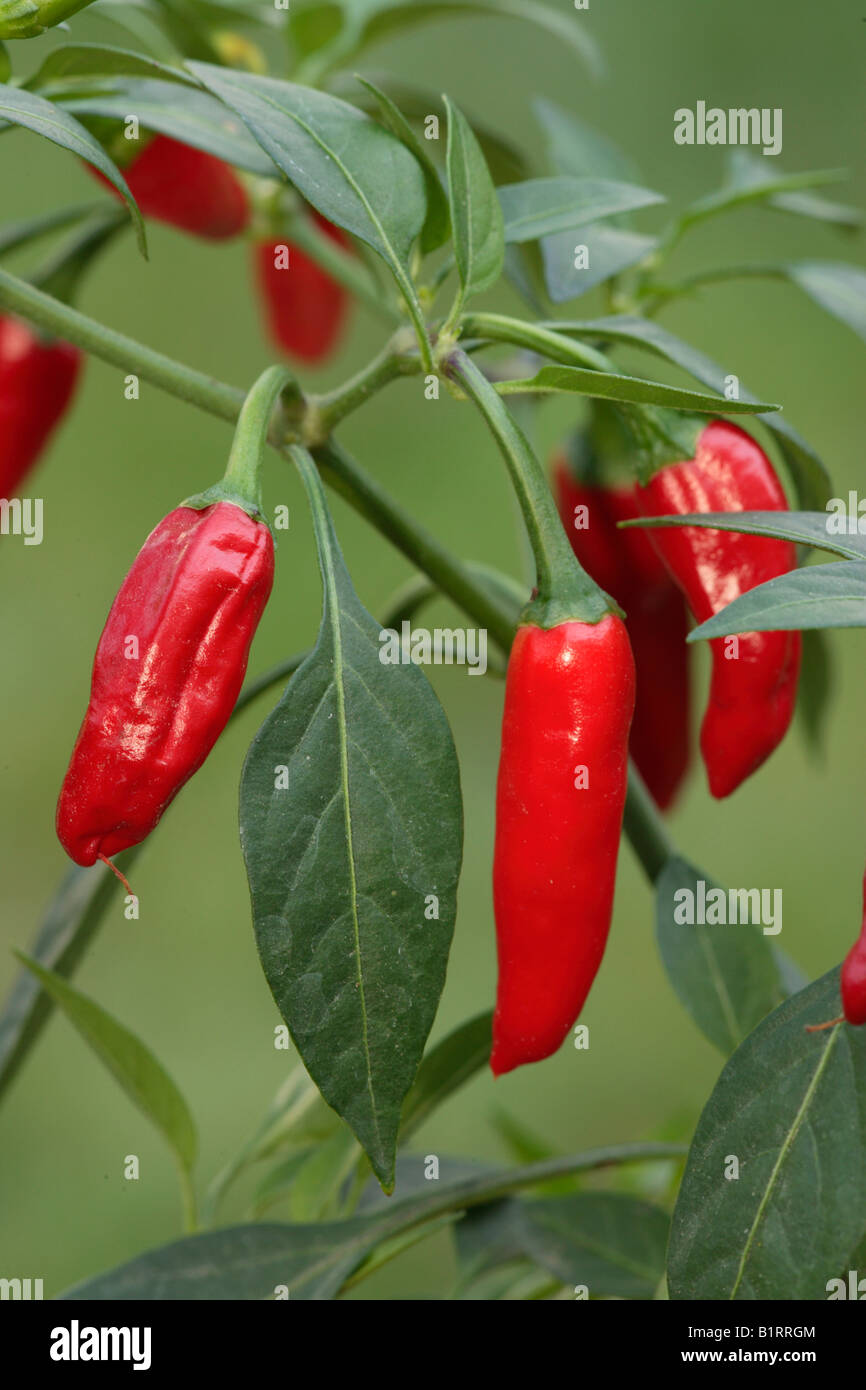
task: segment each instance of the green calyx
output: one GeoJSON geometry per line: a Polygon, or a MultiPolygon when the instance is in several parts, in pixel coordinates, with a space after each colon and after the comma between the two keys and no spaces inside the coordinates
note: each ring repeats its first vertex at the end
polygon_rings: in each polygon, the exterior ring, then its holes
{"type": "MultiPolygon", "coordinates": [[[[202,492],[184,500],[180,505],[200,510],[220,502],[229,502],[239,507],[255,520],[267,524],[261,498],[261,472],[266,448],[269,443],[275,409],[283,393],[287,393],[289,405],[301,395],[292,373],[283,366],[272,366],[265,370],[250,389],[240,413],[226,471],[222,480],[202,492]]],[[[285,432],[282,426],[274,435],[274,443],[280,442],[285,432]]]]}
{"type": "Polygon", "coordinates": [[[655,473],[667,465],[695,458],[698,438],[708,423],[710,417],[652,406],[636,406],[619,403],[615,409],[632,447],[637,481],[645,486],[655,473]]]}
{"type": "Polygon", "coordinates": [[[92,2],[92,0],[0,0],[0,39],[24,39],[38,36],[92,2]]]}

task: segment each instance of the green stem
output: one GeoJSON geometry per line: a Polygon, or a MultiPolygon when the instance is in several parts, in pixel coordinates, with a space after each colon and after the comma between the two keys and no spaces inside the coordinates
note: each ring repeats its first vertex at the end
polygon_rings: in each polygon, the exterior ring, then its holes
{"type": "Polygon", "coordinates": [[[403,375],[418,373],[420,361],[415,346],[414,334],[407,343],[408,329],[400,331],[377,357],[348,381],[331,392],[309,398],[308,403],[312,418],[308,432],[314,442],[322,442],[346,416],[364,404],[384,386],[403,375]]]}
{"type": "Polygon", "coordinates": [[[474,313],[463,316],[461,323],[461,335],[468,338],[484,338],[508,343],[529,349],[560,363],[609,372],[616,370],[607,357],[596,349],[565,337],[551,328],[496,314],[474,313]]]}
{"type": "Polygon", "coordinates": [[[271,421],[282,392],[289,386],[295,384],[293,374],[284,366],[274,365],[265,370],[250,389],[239,415],[223,483],[225,487],[249,500],[261,514],[261,471],[267,445],[272,441],[278,448],[281,440],[270,440],[271,421]]]}
{"type": "Polygon", "coordinates": [[[192,1175],[188,1169],[181,1163],[178,1164],[183,1205],[183,1228],[185,1233],[190,1234],[195,1233],[198,1229],[198,1220],[196,1196],[192,1175]]]}
{"type": "Polygon", "coordinates": [[[291,220],[286,233],[288,239],[306,253],[336,281],[350,291],[352,295],[365,304],[380,318],[389,323],[396,324],[403,322],[403,316],[399,308],[378,291],[362,263],[325,233],[311,217],[302,213],[291,220]]]}
{"type": "Polygon", "coordinates": [[[671,299],[685,295],[703,286],[735,279],[759,278],[783,280],[787,279],[786,267],[769,264],[763,265],[758,263],[705,270],[668,285],[648,285],[641,290],[640,295],[649,299],[649,305],[643,305],[641,311],[646,315],[651,315],[671,299]]]}
{"type": "Polygon", "coordinates": [[[654,884],[665,864],[676,852],[673,842],[650,794],[634,763],[630,761],[628,788],[623,823],[623,827],[634,851],[651,884],[654,884]]]}
{"type": "Polygon", "coordinates": [[[505,459],[520,506],[532,548],[536,569],[536,593],[524,613],[524,619],[547,629],[571,619],[595,624],[616,608],[579,565],[562,525],[543,471],[524,436],[492,385],[468,355],[457,348],[447,357],[444,367],[447,375],[460,384],[482,413],[505,459]]]}
{"type": "Polygon", "coordinates": [[[0,307],[18,315],[50,334],[67,340],[113,365],[134,372],[144,380],[224,420],[233,422],[237,419],[245,397],[242,391],[218,381],[101,324],[0,268],[0,307]]]}

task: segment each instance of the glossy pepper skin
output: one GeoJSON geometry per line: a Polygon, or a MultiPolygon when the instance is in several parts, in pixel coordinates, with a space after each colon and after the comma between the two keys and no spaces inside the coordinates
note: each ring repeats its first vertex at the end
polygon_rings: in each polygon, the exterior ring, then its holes
{"type": "MultiPolygon", "coordinates": [[[[738,634],[739,658],[725,659],[726,638],[712,640],[712,674],[708,705],[701,729],[701,748],[712,795],[725,798],[762,765],[784,737],[795,708],[801,653],[800,632],[757,632],[738,634]]],[[[753,510],[787,510],[787,501],[775,471],[762,449],[746,432],[724,421],[714,420],[700,432],[694,459],[662,468],[645,487],[636,487],[637,505],[645,516],[753,510]]],[[[796,568],[796,549],[790,542],[729,532],[692,528],[652,529],[652,541],[699,623],[751,588],[796,568]]]]}
{"type": "MultiPolygon", "coordinates": [[[[254,247],[256,274],[269,333],[276,346],[291,357],[312,365],[326,360],[336,348],[344,328],[350,301],[347,291],[301,249],[289,243],[268,241],[254,247]],[[289,251],[289,268],[278,268],[274,254],[286,244],[289,251]]],[[[349,240],[342,231],[313,210],[312,215],[322,231],[341,247],[348,248],[349,240]]]]}
{"type": "Polygon", "coordinates": [[[672,804],[688,769],[690,759],[689,736],[691,700],[687,638],[688,616],[682,593],[670,579],[645,530],[617,530],[617,523],[639,515],[631,486],[600,486],[578,480],[562,453],[553,461],[554,491],[560,516],[578,560],[591,577],[624,608],[636,669],[637,694],[629,748],[636,765],[657,805],[664,811],[672,804]],[[587,524],[575,526],[576,519],[587,524]]]}
{"type": "Polygon", "coordinates": [[[518,629],[508,664],[496,804],[494,895],[499,971],[491,1063],[495,1076],[547,1057],[559,1047],[579,1015],[599,967],[606,944],[612,909],[615,873],[627,782],[628,737],[635,695],[634,664],[623,620],[610,614],[595,625],[571,620],[549,629],[526,624],[518,629]],[[588,786],[579,790],[575,785],[581,767],[588,769],[588,786]]]}
{"type": "Polygon", "coordinates": [[[866,876],[863,878],[863,912],[861,934],[847,955],[843,964],[841,974],[841,991],[844,1017],[848,1023],[857,1026],[866,1024],[866,876]]]}
{"type": "MultiPolygon", "coordinates": [[[[143,149],[122,171],[144,217],[163,222],[198,237],[211,240],[226,240],[238,235],[246,228],[250,215],[249,203],[244,189],[233,169],[218,157],[158,133],[150,139],[143,149]]],[[[97,169],[88,164],[92,173],[116,196],[121,196],[97,169]]]]}
{"type": "Polygon", "coordinates": [[[114,601],[95,654],[90,701],[58,800],[56,832],[73,861],[88,866],[140,842],[150,833],[175,795],[204,761],[225,726],[241,688],[251,642],[272,587],[274,566],[271,531],[233,503],[221,501],[198,511],[182,505],[163,519],[146,540],[114,601]]]}
{"type": "Polygon", "coordinates": [[[83,364],[83,357],[78,349],[65,342],[42,340],[30,327],[14,318],[2,316],[0,320],[0,497],[9,499],[15,494],[68,408],[83,364]]]}

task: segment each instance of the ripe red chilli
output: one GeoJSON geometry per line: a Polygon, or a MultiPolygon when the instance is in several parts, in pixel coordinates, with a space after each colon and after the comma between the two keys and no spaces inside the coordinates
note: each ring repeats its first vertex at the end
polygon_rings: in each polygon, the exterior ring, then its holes
{"type": "MultiPolygon", "coordinates": [[[[250,217],[249,203],[244,189],[233,169],[216,156],[160,134],[149,139],[144,147],[122,171],[144,217],[157,220],[204,239],[221,240],[237,236],[245,229],[250,217]]],[[[99,171],[88,165],[92,173],[113,193],[120,196],[99,171]]]]}
{"type": "Polygon", "coordinates": [[[150,833],[178,791],[202,764],[228,720],[242,684],[251,642],[273,584],[273,542],[269,528],[232,502],[222,501],[199,510],[181,505],[164,518],[146,540],[112,605],[94,660],[90,701],[60,794],[57,811],[57,833],[69,856],[83,866],[139,843],[150,833]]]}
{"type": "MultiPolygon", "coordinates": [[[[325,270],[300,248],[290,243],[267,240],[254,248],[256,274],[269,333],[277,347],[291,357],[312,364],[323,361],[335,350],[345,325],[351,299],[345,289],[325,270]]],[[[313,210],[312,215],[322,231],[338,245],[346,248],[351,244],[343,232],[313,210]]]]}
{"type": "Polygon", "coordinates": [[[58,340],[44,340],[31,328],[16,319],[2,316],[0,320],[0,497],[9,499],[14,495],[39,456],[69,406],[83,362],[83,356],[76,347],[58,340]]]}
{"type": "MultiPolygon", "coordinates": [[[[737,638],[717,638],[710,643],[713,663],[709,700],[701,731],[701,747],[712,795],[720,798],[729,795],[769,757],[786,733],[795,707],[801,652],[800,632],[768,632],[740,633],[737,638]],[[737,657],[726,655],[729,642],[737,657]]],[[[702,428],[692,460],[664,467],[636,492],[637,505],[644,516],[754,510],[788,510],[784,491],[766,454],[748,434],[728,422],[716,420],[702,428]]],[[[792,570],[796,564],[795,546],[786,541],[712,529],[670,527],[649,532],[671,576],[681,588],[697,621],[702,622],[755,586],[792,570]]]]}
{"type": "Polygon", "coordinates": [[[638,516],[632,487],[603,485],[579,480],[564,454],[558,454],[553,467],[555,491],[559,512],[577,558],[596,582],[622,605],[627,615],[627,628],[635,661],[637,690],[629,747],[635,763],[658,807],[666,810],[674,800],[689,766],[690,692],[687,609],[682,595],[667,573],[646,532],[636,529],[617,530],[617,523],[638,516]]]}

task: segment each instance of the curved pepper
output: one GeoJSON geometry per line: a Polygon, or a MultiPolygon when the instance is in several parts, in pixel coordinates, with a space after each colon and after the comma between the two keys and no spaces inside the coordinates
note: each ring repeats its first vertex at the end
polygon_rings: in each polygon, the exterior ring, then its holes
{"type": "Polygon", "coordinates": [[[78,349],[62,341],[44,341],[28,326],[14,318],[0,316],[0,497],[8,499],[13,496],[38,457],[69,406],[83,362],[83,356],[78,349]]]}
{"type": "Polygon", "coordinates": [[[866,876],[864,876],[863,887],[863,913],[861,934],[846,957],[841,970],[841,991],[844,1017],[849,1024],[856,1025],[866,1024],[866,876]]]}
{"type": "Polygon", "coordinates": [[[251,642],[272,587],[274,566],[271,530],[234,503],[222,501],[198,510],[182,505],[163,519],[147,539],[114,601],[96,651],[90,700],[62,788],[57,809],[57,834],[73,861],[87,866],[140,842],[150,833],[175,795],[204,761],[227,722],[241,688],[251,642]]]}
{"type": "MultiPolygon", "coordinates": [[[[233,169],[216,156],[157,133],[122,171],[143,215],[168,224],[199,237],[212,240],[228,239],[240,234],[249,222],[250,210],[245,191],[233,169]]],[[[117,198],[121,196],[95,166],[86,166],[117,198]]]]}
{"type": "Polygon", "coordinates": [[[499,971],[491,1063],[495,1075],[547,1057],[559,1047],[579,1015],[600,964],[609,932],[617,856],[627,783],[628,734],[634,705],[635,675],[629,640],[622,620],[611,614],[595,624],[569,620],[549,629],[526,624],[518,629],[508,664],[496,806],[494,895],[499,971]]]}
{"type": "Polygon", "coordinates": [[[596,486],[576,479],[564,455],[558,455],[554,462],[555,494],[560,515],[578,560],[591,577],[624,608],[636,671],[637,695],[629,745],[632,757],[658,807],[665,810],[672,804],[689,766],[690,693],[687,610],[681,592],[670,579],[646,532],[638,529],[617,530],[617,523],[639,515],[631,487],[596,486]],[[586,508],[588,525],[576,525],[576,515],[583,521],[579,508],[586,508]]]}
{"type": "MultiPolygon", "coordinates": [[[[267,241],[254,248],[256,273],[269,332],[275,344],[291,357],[313,364],[323,361],[333,352],[343,331],[351,299],[346,290],[300,248],[290,243],[267,241]],[[280,249],[286,246],[288,250],[289,267],[279,268],[277,260],[280,249]]],[[[344,233],[315,211],[310,211],[321,230],[340,246],[347,248],[350,244],[344,233]]]]}
{"type": "MultiPolygon", "coordinates": [[[[738,634],[736,658],[726,658],[726,648],[733,638],[711,640],[713,668],[708,704],[701,731],[701,747],[712,795],[719,798],[729,795],[767,759],[786,733],[795,707],[801,652],[801,633],[769,631],[738,634]]],[[[775,471],[762,449],[748,434],[726,421],[714,420],[700,432],[694,459],[662,468],[645,486],[635,488],[636,503],[644,516],[753,510],[787,510],[787,501],[775,471]]],[[[670,574],[682,590],[697,621],[702,622],[747,591],[796,567],[795,546],[787,541],[717,530],[673,527],[649,532],[670,574]]]]}

